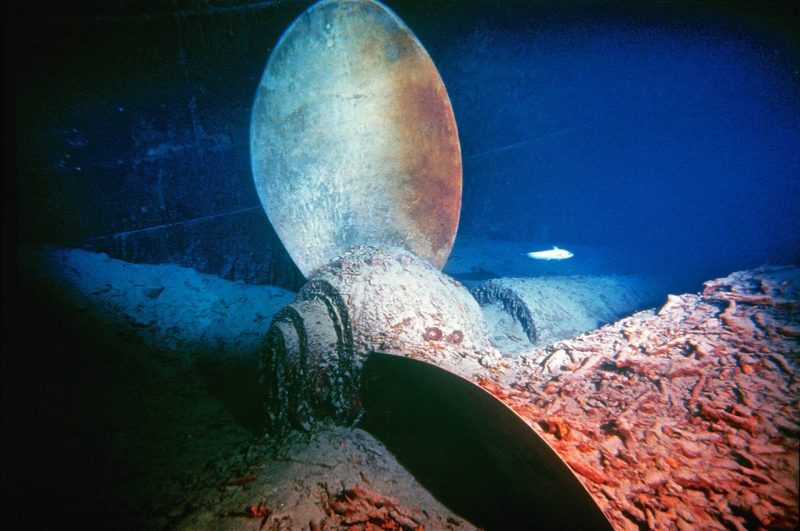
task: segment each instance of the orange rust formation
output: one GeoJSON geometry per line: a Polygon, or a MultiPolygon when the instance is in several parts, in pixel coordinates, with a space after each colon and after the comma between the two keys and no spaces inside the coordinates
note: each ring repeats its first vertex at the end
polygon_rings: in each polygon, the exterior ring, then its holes
{"type": "Polygon", "coordinates": [[[370,38],[364,42],[359,55],[361,60],[357,70],[359,76],[374,76],[375,69],[387,71],[392,90],[385,109],[386,116],[395,129],[396,141],[392,155],[398,159],[402,174],[398,180],[401,185],[392,190],[398,206],[404,210],[408,219],[421,227],[424,234],[423,239],[411,238],[408,243],[411,251],[430,258],[432,263],[439,268],[443,267],[453,243],[460,215],[462,172],[460,147],[455,119],[446,89],[433,62],[410,30],[403,25],[389,24],[385,18],[376,17],[370,38]],[[388,68],[382,65],[388,61],[392,66],[388,68]]]}
{"type": "Polygon", "coordinates": [[[798,522],[798,480],[800,392],[797,326],[800,321],[800,270],[796,268],[764,268],[705,283],[702,294],[671,296],[659,312],[644,311],[583,336],[524,354],[524,359],[506,373],[479,379],[478,383],[523,417],[569,463],[616,529],[664,528],[695,529],[797,528],[798,522]]]}
{"type": "Polygon", "coordinates": [[[462,174],[460,147],[453,112],[444,86],[433,64],[427,56],[416,54],[405,68],[397,72],[406,72],[394,78],[397,89],[397,118],[400,125],[401,137],[407,148],[403,149],[408,182],[400,191],[405,197],[399,198],[409,218],[425,228],[429,249],[422,249],[421,255],[433,254],[432,262],[439,268],[444,266],[453,243],[460,215],[462,174]],[[426,146],[419,150],[414,146],[426,146]]]}
{"type": "Polygon", "coordinates": [[[322,500],[326,507],[327,521],[320,523],[311,523],[311,529],[327,529],[332,527],[366,531],[373,530],[393,530],[416,531],[424,529],[420,515],[405,507],[395,498],[383,495],[365,486],[357,485],[343,489],[335,494],[326,493],[326,499],[322,500]]]}

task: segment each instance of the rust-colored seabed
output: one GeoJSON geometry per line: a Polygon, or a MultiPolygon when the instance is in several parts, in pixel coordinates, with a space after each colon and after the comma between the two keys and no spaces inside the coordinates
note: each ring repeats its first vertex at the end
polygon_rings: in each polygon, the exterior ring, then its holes
{"type": "Polygon", "coordinates": [[[503,372],[480,379],[479,384],[521,415],[573,468],[615,528],[743,529],[750,528],[792,529],[798,526],[798,452],[800,389],[797,376],[800,329],[800,269],[783,267],[741,272],[705,284],[702,293],[669,297],[661,310],[641,312],[583,336],[524,354],[503,372]]]}

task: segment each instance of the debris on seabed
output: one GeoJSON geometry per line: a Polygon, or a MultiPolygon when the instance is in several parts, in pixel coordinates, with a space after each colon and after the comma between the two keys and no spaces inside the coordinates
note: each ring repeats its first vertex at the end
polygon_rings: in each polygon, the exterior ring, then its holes
{"type": "Polygon", "coordinates": [[[702,293],[669,297],[660,311],[643,311],[579,337],[523,353],[523,359],[502,378],[485,378],[478,382],[525,418],[572,467],[616,529],[665,528],[692,529],[743,529],[748,528],[795,529],[798,525],[798,497],[800,417],[800,357],[796,332],[800,316],[800,268],[766,267],[707,282],[702,293]],[[516,389],[531,392],[526,396],[508,391],[516,389]]]}

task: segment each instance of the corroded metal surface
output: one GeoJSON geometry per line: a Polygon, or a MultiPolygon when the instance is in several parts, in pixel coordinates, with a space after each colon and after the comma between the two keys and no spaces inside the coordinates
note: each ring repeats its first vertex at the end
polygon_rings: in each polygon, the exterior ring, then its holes
{"type": "MultiPolygon", "coordinates": [[[[477,302],[462,285],[411,253],[398,248],[353,247],[318,270],[298,294],[297,299],[274,316],[263,352],[263,374],[267,382],[266,409],[270,429],[277,434],[289,427],[310,430],[317,421],[330,420],[346,424],[356,421],[362,413],[364,398],[362,381],[376,376],[363,368],[377,353],[399,361],[372,362],[386,367],[380,372],[385,381],[367,393],[374,404],[381,401],[380,396],[408,394],[408,404],[415,395],[432,408],[448,407],[448,411],[471,419],[471,429],[485,447],[485,454],[499,455],[497,474],[513,476],[532,513],[538,513],[545,522],[592,529],[608,527],[607,522],[575,475],[553,449],[515,411],[485,389],[484,382],[510,368],[509,362],[488,341],[488,330],[477,302]],[[559,508],[581,514],[561,514],[547,505],[564,495],[559,508]]],[[[388,423],[397,420],[398,411],[389,413],[381,406],[377,408],[388,423]]],[[[405,414],[422,415],[421,407],[410,405],[405,414]]]]}
{"type": "Polygon", "coordinates": [[[325,0],[312,6],[291,25],[273,50],[257,91],[251,120],[251,155],[256,186],[267,215],[296,264],[306,276],[353,245],[384,245],[406,248],[441,268],[449,255],[457,229],[461,197],[461,156],[455,121],[446,90],[432,61],[411,31],[390,10],[372,0],[325,0]]]}
{"type": "Polygon", "coordinates": [[[288,425],[303,428],[309,427],[318,419],[331,419],[347,424],[360,414],[359,384],[363,362],[373,351],[396,352],[400,355],[434,364],[455,374],[467,376],[490,370],[501,360],[499,354],[488,342],[488,330],[478,304],[464,287],[412,253],[401,249],[363,246],[352,248],[318,270],[301,290],[295,301],[276,314],[267,337],[263,359],[267,393],[267,416],[272,431],[279,431],[288,425]]]}
{"type": "MultiPolygon", "coordinates": [[[[285,33],[271,55],[255,99],[251,128],[251,153],[256,186],[267,215],[296,264],[309,279],[294,302],[275,315],[266,339],[262,358],[267,422],[274,433],[290,426],[306,430],[322,419],[351,424],[362,414],[362,382],[365,361],[378,352],[419,362],[420,385],[442,380],[421,393],[440,394],[467,414],[485,412],[474,421],[491,453],[499,451],[494,436],[504,437],[512,453],[529,465],[522,484],[533,506],[546,491],[577,493],[598,523],[607,523],[575,476],[540,436],[480,386],[481,378],[501,372],[504,361],[488,341],[488,329],[477,302],[463,286],[440,272],[451,250],[458,222],[461,196],[461,158],[455,122],[444,86],[430,58],[408,28],[390,11],[373,0],[323,0],[306,11],[285,33]],[[492,430],[487,419],[508,418],[492,430]]],[[[502,463],[509,463],[509,454],[500,450],[502,463]]]]}

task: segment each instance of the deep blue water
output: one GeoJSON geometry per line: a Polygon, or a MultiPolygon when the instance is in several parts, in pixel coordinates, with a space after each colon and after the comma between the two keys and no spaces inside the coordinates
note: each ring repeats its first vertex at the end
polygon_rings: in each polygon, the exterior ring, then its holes
{"type": "Polygon", "coordinates": [[[460,131],[464,161],[464,196],[461,231],[466,234],[565,247],[579,245],[604,247],[610,255],[624,260],[623,269],[684,275],[691,283],[766,263],[797,263],[800,258],[800,98],[798,68],[792,50],[771,31],[753,22],[724,23],[721,12],[699,20],[676,16],[623,16],[615,18],[561,17],[479,25],[463,36],[463,47],[451,47],[442,57],[441,70],[453,102],[460,131]]]}

